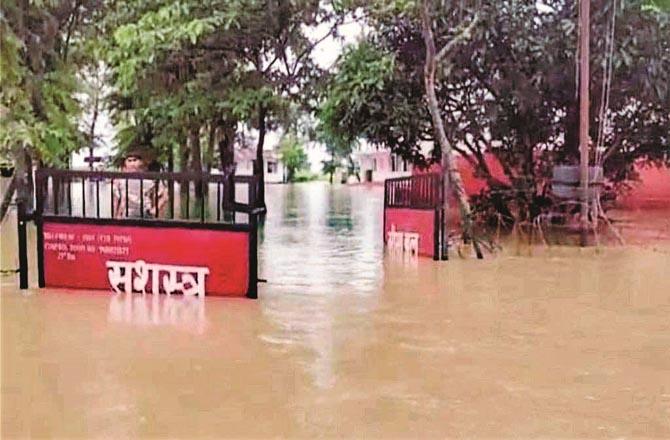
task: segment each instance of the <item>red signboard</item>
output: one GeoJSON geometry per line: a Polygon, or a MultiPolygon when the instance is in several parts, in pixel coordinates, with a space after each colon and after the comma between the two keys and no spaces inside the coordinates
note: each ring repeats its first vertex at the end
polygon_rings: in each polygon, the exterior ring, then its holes
{"type": "Polygon", "coordinates": [[[224,296],[246,296],[249,287],[250,273],[250,232],[244,231],[174,227],[106,225],[79,223],[62,223],[45,221],[43,225],[44,243],[44,274],[46,287],[97,289],[154,293],[160,292],[224,296]]]}
{"type": "Polygon", "coordinates": [[[435,239],[434,231],[435,225],[435,210],[421,210],[405,208],[386,208],[384,211],[385,218],[384,227],[384,237],[385,243],[389,244],[389,238],[394,242],[394,236],[402,237],[399,246],[407,248],[407,242],[412,242],[412,239],[419,241],[416,246],[419,255],[428,256],[433,256],[435,239]]]}

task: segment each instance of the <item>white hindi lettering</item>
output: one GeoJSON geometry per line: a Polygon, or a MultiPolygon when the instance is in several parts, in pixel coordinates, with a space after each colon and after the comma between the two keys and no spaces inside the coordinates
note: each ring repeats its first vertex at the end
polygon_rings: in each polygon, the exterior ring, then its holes
{"type": "Polygon", "coordinates": [[[418,256],[419,250],[419,233],[397,231],[394,223],[387,235],[387,246],[393,251],[407,253],[411,255],[418,256]]]}
{"type": "Polygon", "coordinates": [[[108,279],[113,290],[117,293],[129,293],[134,292],[147,293],[147,283],[151,279],[151,293],[155,294],[162,290],[168,294],[179,292],[185,295],[196,295],[200,297],[205,295],[205,277],[210,273],[208,267],[171,265],[148,263],[142,260],[138,260],[134,262],[120,261],[106,261],[108,271],[108,279]],[[163,273],[162,278],[159,276],[163,273]]]}

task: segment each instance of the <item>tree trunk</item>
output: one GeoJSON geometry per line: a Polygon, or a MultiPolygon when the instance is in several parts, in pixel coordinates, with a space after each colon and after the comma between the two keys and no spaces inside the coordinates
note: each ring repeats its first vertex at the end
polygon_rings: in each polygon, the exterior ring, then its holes
{"type": "Polygon", "coordinates": [[[223,186],[222,200],[218,202],[222,204],[223,210],[223,217],[225,221],[234,221],[234,212],[230,208],[234,202],[235,198],[235,186],[233,177],[235,173],[234,150],[234,145],[236,130],[236,122],[224,120],[219,128],[219,132],[217,145],[219,153],[220,165],[222,173],[228,176],[226,182],[223,186]]]}
{"type": "Polygon", "coordinates": [[[576,163],[579,157],[579,108],[577,100],[576,100],[568,105],[565,120],[565,144],[566,148],[562,149],[562,156],[557,158],[559,164],[563,164],[572,163],[572,162],[576,163]]]}
{"type": "Polygon", "coordinates": [[[33,211],[33,191],[34,189],[32,179],[32,158],[26,149],[22,146],[17,146],[14,149],[16,188],[16,199],[17,203],[21,202],[25,204],[27,214],[33,211]]]}
{"type": "MultiPolygon", "coordinates": [[[[440,112],[435,89],[435,78],[438,60],[432,29],[429,0],[424,0],[422,7],[422,28],[426,49],[426,57],[424,69],[424,79],[429,109],[436,138],[441,149],[441,164],[444,175],[444,199],[445,209],[448,209],[448,190],[451,188],[458,202],[463,230],[463,238],[467,243],[471,238],[476,249],[478,258],[482,258],[481,252],[478,247],[474,234],[474,227],[471,209],[461,176],[456,163],[451,145],[447,139],[442,116],[440,112]]],[[[455,44],[456,40],[462,37],[457,35],[449,44],[455,44]]]]}
{"type": "Polygon", "coordinates": [[[11,178],[10,184],[8,186],[3,196],[2,201],[0,205],[0,223],[2,223],[10,205],[16,189],[16,173],[11,178]]]}
{"type": "Polygon", "coordinates": [[[258,178],[257,201],[257,206],[265,210],[266,210],[265,196],[263,152],[266,129],[266,116],[267,110],[262,104],[259,108],[259,118],[258,122],[259,126],[259,136],[257,145],[255,166],[254,173],[258,178]]]}
{"type": "Polygon", "coordinates": [[[360,172],[356,169],[353,159],[351,155],[348,156],[349,165],[353,172],[356,178],[358,183],[362,183],[361,182],[360,172]]]}
{"type": "Polygon", "coordinates": [[[234,173],[234,143],[236,131],[236,125],[234,122],[224,121],[222,125],[218,128],[222,131],[221,136],[217,146],[219,151],[220,163],[222,173],[234,173]]]}
{"type": "MultiPolygon", "coordinates": [[[[202,174],[203,170],[202,163],[202,155],[200,137],[200,125],[194,125],[189,132],[189,145],[191,153],[191,170],[195,173],[202,174]]],[[[194,202],[192,213],[195,215],[199,215],[201,207],[204,202],[204,195],[201,180],[198,179],[194,181],[195,204],[194,202]]]]}
{"type": "Polygon", "coordinates": [[[209,126],[208,138],[207,147],[206,151],[204,155],[204,168],[207,174],[211,173],[211,171],[213,164],[214,153],[216,146],[216,138],[217,126],[213,121],[209,126]]]}

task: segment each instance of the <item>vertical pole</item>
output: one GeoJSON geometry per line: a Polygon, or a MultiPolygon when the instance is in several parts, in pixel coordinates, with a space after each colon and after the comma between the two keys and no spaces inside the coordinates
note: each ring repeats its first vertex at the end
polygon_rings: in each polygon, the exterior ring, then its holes
{"type": "Polygon", "coordinates": [[[139,190],[140,196],[140,217],[143,218],[144,218],[144,195],[143,180],[144,179],[140,178],[140,192],[139,190]]]}
{"type": "Polygon", "coordinates": [[[81,188],[82,194],[82,217],[86,217],[86,208],[85,193],[86,191],[85,186],[86,178],[82,176],[81,188]]]}
{"type": "MultiPolygon", "coordinates": [[[[168,189],[168,196],[170,208],[170,218],[174,220],[174,182],[172,179],[168,179],[167,183],[168,189]]],[[[174,152],[171,146],[169,150],[168,161],[168,170],[171,177],[174,170],[174,152]]]]}
{"type": "Polygon", "coordinates": [[[96,178],[95,184],[96,190],[96,217],[100,219],[100,201],[99,182],[100,178],[96,178]]]}
{"type": "Polygon", "coordinates": [[[19,263],[19,285],[20,289],[28,289],[28,268],[27,245],[26,209],[26,205],[24,199],[19,199],[17,203],[17,215],[19,263]]]}
{"type": "Polygon", "coordinates": [[[587,245],[588,217],[588,174],[589,152],[588,138],[589,132],[589,67],[590,15],[590,0],[580,0],[580,81],[579,85],[580,89],[579,97],[580,111],[579,139],[580,145],[580,178],[581,200],[580,243],[582,247],[587,245]]]}
{"type": "Polygon", "coordinates": [[[68,216],[72,218],[72,187],[71,189],[72,182],[72,178],[68,176],[68,191],[67,195],[68,201],[68,216]]]}
{"type": "Polygon", "coordinates": [[[258,228],[257,215],[250,213],[249,218],[250,233],[249,240],[249,283],[246,297],[253,299],[258,299],[258,252],[257,248],[258,246],[257,241],[258,228]]]}
{"type": "Polygon", "coordinates": [[[221,182],[217,182],[217,197],[216,201],[217,211],[217,222],[220,221],[221,215],[221,182]]]}
{"type": "Polygon", "coordinates": [[[201,201],[201,208],[200,217],[201,223],[205,223],[205,203],[208,198],[209,188],[208,182],[206,176],[205,177],[202,172],[200,174],[202,178],[199,182],[200,183],[201,201]]]}
{"type": "Polygon", "coordinates": [[[168,192],[170,207],[170,219],[174,219],[175,210],[174,205],[174,180],[169,179],[168,182],[168,192]]]}
{"type": "Polygon", "coordinates": [[[59,215],[59,200],[62,187],[62,182],[60,178],[55,175],[52,176],[53,193],[54,215],[59,215]]]}
{"type": "Polygon", "coordinates": [[[448,187],[449,183],[448,178],[448,174],[442,174],[441,179],[444,179],[444,182],[440,181],[441,186],[439,195],[439,199],[443,207],[442,212],[441,230],[442,238],[442,260],[448,260],[448,254],[449,250],[448,245],[448,238],[447,234],[448,228],[447,219],[449,203],[448,202],[448,187]]]}
{"type": "Polygon", "coordinates": [[[433,211],[434,216],[433,233],[433,260],[437,262],[440,258],[439,252],[440,254],[440,209],[435,208],[433,211]]]}
{"type": "Polygon", "coordinates": [[[258,290],[257,286],[258,282],[258,228],[257,216],[255,213],[255,205],[255,201],[257,196],[256,191],[255,178],[249,186],[249,200],[248,205],[250,209],[249,216],[249,224],[250,228],[249,237],[249,280],[247,293],[247,297],[253,299],[258,299],[258,290]]]}
{"type": "Polygon", "coordinates": [[[185,191],[186,199],[186,210],[185,215],[186,213],[186,219],[190,219],[190,180],[186,180],[187,188],[186,193],[185,191]]]}
{"type": "Polygon", "coordinates": [[[157,178],[154,183],[154,196],[155,196],[154,200],[155,214],[155,218],[158,219],[159,217],[159,198],[160,182],[157,178]]]}
{"type": "Polygon", "coordinates": [[[383,223],[382,236],[383,234],[382,241],[384,248],[386,245],[386,211],[388,206],[388,202],[389,188],[390,183],[387,179],[384,184],[384,188],[383,211],[383,223]]]}
{"type": "MultiPolygon", "coordinates": [[[[115,211],[114,190],[114,179],[112,178],[110,182],[110,218],[114,218],[115,216],[115,211]]],[[[120,198],[120,193],[119,196],[120,198]]]]}
{"type": "Polygon", "coordinates": [[[36,191],[36,210],[34,214],[34,219],[37,231],[37,244],[38,285],[41,288],[45,287],[44,254],[43,222],[42,218],[44,207],[44,202],[46,195],[45,191],[46,185],[43,184],[48,182],[48,174],[45,178],[43,174],[43,170],[37,170],[36,179],[37,188],[36,191]]]}

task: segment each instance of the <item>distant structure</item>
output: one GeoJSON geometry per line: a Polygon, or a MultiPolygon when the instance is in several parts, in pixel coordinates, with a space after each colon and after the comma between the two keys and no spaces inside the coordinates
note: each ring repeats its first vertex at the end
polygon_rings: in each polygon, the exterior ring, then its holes
{"type": "MultiPolygon", "coordinates": [[[[264,150],[263,154],[265,179],[265,183],[284,183],[286,180],[286,170],[284,165],[281,161],[279,153],[273,150],[264,150]]],[[[256,158],[256,152],[255,148],[243,147],[237,147],[235,150],[236,175],[253,175],[253,164],[256,158]]]]}
{"type": "Polygon", "coordinates": [[[361,181],[368,182],[383,183],[385,179],[400,177],[404,177],[412,175],[413,165],[396,154],[392,154],[389,149],[375,149],[367,147],[354,154],[354,161],[359,165],[361,181]]]}

